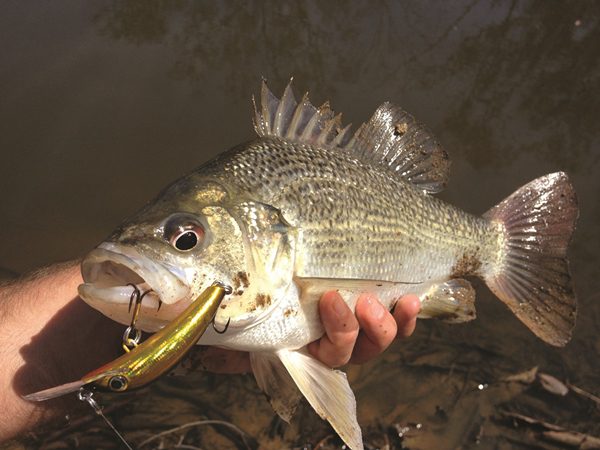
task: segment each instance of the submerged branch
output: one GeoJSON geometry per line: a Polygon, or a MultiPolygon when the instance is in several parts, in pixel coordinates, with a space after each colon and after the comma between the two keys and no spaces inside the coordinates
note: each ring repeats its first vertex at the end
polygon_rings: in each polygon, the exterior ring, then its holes
{"type": "Polygon", "coordinates": [[[225,421],[217,420],[202,420],[188,423],[159,433],[145,440],[139,444],[139,447],[142,447],[162,437],[164,437],[192,427],[207,425],[221,425],[229,428],[233,430],[239,434],[244,444],[248,449],[253,448],[250,444],[247,439],[247,433],[242,430],[238,427],[231,423],[225,421]]]}

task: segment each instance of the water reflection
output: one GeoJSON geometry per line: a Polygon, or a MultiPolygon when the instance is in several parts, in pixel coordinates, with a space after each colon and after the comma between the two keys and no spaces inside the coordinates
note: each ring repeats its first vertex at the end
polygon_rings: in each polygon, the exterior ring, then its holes
{"type": "MultiPolygon", "coordinates": [[[[329,96],[333,96],[342,84],[372,84],[375,90],[384,83],[386,91],[394,97],[395,89],[444,92],[441,101],[450,105],[443,119],[445,129],[475,167],[503,164],[524,152],[534,150],[564,169],[588,167],[588,147],[599,144],[594,122],[600,109],[600,100],[593,94],[600,83],[599,59],[595,57],[600,51],[600,9],[591,2],[572,3],[471,1],[456,3],[453,8],[429,12],[431,6],[413,2],[353,2],[341,8],[334,2],[274,3],[268,6],[259,2],[227,2],[211,3],[187,1],[132,1],[114,3],[100,10],[94,20],[103,34],[137,44],[159,43],[169,46],[177,56],[171,70],[177,76],[200,82],[225,65],[232,64],[251,74],[263,73],[280,83],[292,74],[306,84],[329,96]],[[475,145],[464,145],[465,134],[475,145]],[[485,151],[486,148],[499,148],[496,152],[485,151]]],[[[243,95],[255,89],[255,81],[232,70],[225,70],[221,86],[243,95]]]]}
{"type": "MultiPolygon", "coordinates": [[[[25,13],[18,4],[0,6],[0,34],[5,49],[0,77],[0,145],[4,152],[0,180],[5,197],[0,204],[0,265],[17,271],[83,254],[166,183],[232,145],[251,137],[249,97],[265,75],[278,92],[293,74],[298,90],[309,89],[316,103],[327,99],[354,124],[366,119],[380,102],[389,99],[402,105],[433,129],[453,157],[453,173],[445,198],[473,212],[482,212],[521,184],[552,170],[569,170],[578,191],[583,212],[571,255],[581,314],[572,345],[562,352],[539,343],[482,286],[478,286],[478,321],[462,327],[421,322],[415,336],[369,366],[349,370],[357,392],[360,419],[371,442],[399,446],[398,430],[408,429],[403,443],[415,448],[441,448],[450,442],[467,448],[479,442],[492,447],[526,440],[502,419],[499,411],[519,408],[532,414],[549,414],[556,422],[599,435],[597,409],[575,397],[557,398],[539,391],[539,385],[503,385],[503,377],[537,366],[598,394],[598,293],[600,239],[597,232],[600,153],[597,119],[600,115],[600,7],[594,2],[497,1],[421,2],[217,2],[139,1],[83,2],[76,8],[63,2],[33,6],[25,13]],[[490,384],[490,390],[478,391],[478,384],[490,384]],[[587,419],[576,412],[588,411],[587,419]]],[[[200,374],[190,380],[166,380],[134,400],[117,422],[135,441],[161,429],[205,417],[234,422],[268,448],[291,442],[316,444],[331,432],[306,409],[289,428],[276,421],[250,377],[228,377],[200,374]]],[[[227,440],[217,432],[197,432],[205,447],[227,440]]]]}

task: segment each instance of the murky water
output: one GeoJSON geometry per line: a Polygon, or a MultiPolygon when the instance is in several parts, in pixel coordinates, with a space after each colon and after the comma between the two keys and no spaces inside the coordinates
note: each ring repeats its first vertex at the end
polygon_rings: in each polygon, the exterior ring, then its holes
{"type": "MultiPolygon", "coordinates": [[[[4,2],[0,7],[0,193],[0,266],[15,272],[83,255],[163,186],[227,148],[252,137],[250,97],[264,75],[277,93],[293,74],[297,91],[309,90],[316,103],[329,99],[335,110],[344,112],[345,120],[360,124],[384,100],[395,101],[430,126],[453,158],[452,178],[443,198],[471,212],[481,213],[524,183],[551,171],[564,170],[570,174],[579,195],[581,216],[570,254],[579,305],[579,318],[572,342],[564,349],[550,348],[535,338],[481,285],[478,289],[478,320],[461,327],[421,321],[415,334],[370,365],[349,369],[367,442],[374,447],[409,448],[526,448],[535,441],[540,448],[557,448],[557,440],[540,440],[541,426],[515,418],[514,413],[559,425],[569,430],[600,436],[599,405],[573,392],[564,397],[553,395],[536,383],[502,381],[505,377],[536,367],[591,393],[600,394],[600,266],[599,207],[600,177],[600,5],[593,2],[498,1],[400,2],[207,3],[183,1],[4,2]]],[[[235,424],[245,431],[250,447],[340,446],[326,425],[305,408],[290,427],[279,423],[249,377],[199,374],[189,378],[164,380],[114,413],[114,420],[135,444],[169,427],[209,418],[235,424]]],[[[206,425],[188,429],[187,439],[204,448],[245,446],[236,430],[223,426],[206,425]]],[[[92,422],[56,437],[71,446],[76,437],[83,448],[118,446],[99,422],[92,422]]]]}

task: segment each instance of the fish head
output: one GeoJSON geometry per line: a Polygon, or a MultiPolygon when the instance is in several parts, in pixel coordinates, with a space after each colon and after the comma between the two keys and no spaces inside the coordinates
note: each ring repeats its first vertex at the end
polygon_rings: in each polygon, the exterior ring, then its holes
{"type": "Polygon", "coordinates": [[[153,201],[115,230],[108,238],[86,256],[81,266],[84,283],[79,286],[79,294],[88,304],[114,320],[126,324],[130,323],[132,315],[130,304],[135,289],[144,294],[136,326],[146,331],[156,331],[177,316],[204,290],[217,281],[232,286],[241,284],[237,281],[246,271],[246,260],[241,227],[227,206],[229,195],[226,189],[218,183],[187,177],[171,185],[153,201]]]}

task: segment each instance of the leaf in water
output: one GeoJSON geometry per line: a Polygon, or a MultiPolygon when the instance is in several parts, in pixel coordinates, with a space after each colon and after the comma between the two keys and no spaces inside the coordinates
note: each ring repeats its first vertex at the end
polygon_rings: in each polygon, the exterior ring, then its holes
{"type": "Polygon", "coordinates": [[[531,368],[530,370],[513,375],[504,378],[504,381],[509,382],[520,382],[526,384],[530,384],[534,382],[536,378],[538,371],[538,366],[531,368]]]}
{"type": "Polygon", "coordinates": [[[538,378],[543,388],[549,392],[556,395],[565,396],[569,392],[569,388],[562,382],[556,378],[548,374],[543,373],[539,373],[538,378]]]}

